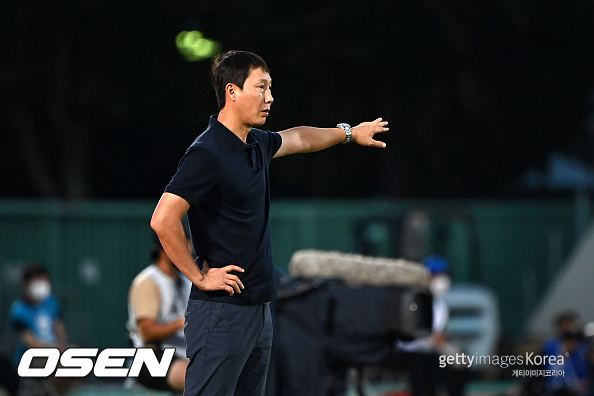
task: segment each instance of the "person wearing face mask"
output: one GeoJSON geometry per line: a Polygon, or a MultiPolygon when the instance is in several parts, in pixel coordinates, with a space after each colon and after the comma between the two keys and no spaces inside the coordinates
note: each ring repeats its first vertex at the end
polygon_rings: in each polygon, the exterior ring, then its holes
{"type": "Polygon", "coordinates": [[[56,347],[63,351],[67,348],[68,342],[67,332],[61,317],[59,302],[53,294],[48,271],[43,265],[36,263],[24,268],[22,279],[23,292],[21,297],[12,303],[9,313],[9,320],[19,336],[19,343],[14,360],[15,366],[18,366],[22,355],[27,348],[56,347]]]}
{"type": "MultiPolygon", "coordinates": [[[[144,365],[137,380],[141,384],[150,389],[168,391],[177,393],[183,391],[185,382],[185,376],[188,360],[185,355],[184,332],[184,315],[190,291],[191,283],[175,266],[165,252],[155,234],[153,248],[150,255],[153,263],[141,271],[134,279],[129,290],[128,301],[128,308],[129,316],[127,324],[130,339],[134,347],[152,347],[160,360],[165,347],[175,347],[176,351],[166,378],[152,378],[144,365]]],[[[188,249],[192,252],[189,240],[188,249]]]]}
{"type": "Polygon", "coordinates": [[[439,368],[439,355],[448,355],[456,352],[455,348],[447,342],[446,333],[446,328],[449,318],[449,310],[444,298],[450,290],[451,280],[449,273],[449,264],[446,259],[438,255],[432,254],[423,259],[423,265],[430,271],[430,278],[428,286],[433,296],[433,313],[432,334],[428,337],[406,342],[399,342],[397,346],[400,351],[399,356],[400,364],[408,369],[412,396],[434,396],[439,383],[444,383],[449,396],[463,396],[466,379],[464,371],[458,368],[447,367],[439,368]]]}
{"type": "MultiPolygon", "coordinates": [[[[58,348],[61,353],[71,346],[68,342],[68,335],[61,314],[60,304],[57,299],[52,293],[52,286],[47,268],[40,263],[34,263],[24,268],[22,276],[22,296],[12,303],[9,313],[9,320],[18,335],[18,343],[14,359],[15,368],[17,367],[24,352],[30,348],[58,348]]],[[[78,378],[58,378],[52,376],[46,380],[36,381],[36,379],[20,379],[17,395],[37,395],[41,394],[64,395],[83,380],[78,378]]]]}

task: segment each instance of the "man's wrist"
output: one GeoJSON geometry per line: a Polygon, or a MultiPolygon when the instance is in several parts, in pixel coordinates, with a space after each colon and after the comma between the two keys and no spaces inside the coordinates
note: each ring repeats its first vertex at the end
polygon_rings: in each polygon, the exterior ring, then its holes
{"type": "Polygon", "coordinates": [[[190,280],[198,289],[202,290],[202,288],[204,285],[205,277],[205,273],[204,273],[200,271],[198,275],[194,277],[193,276],[190,280]]]}
{"type": "Polygon", "coordinates": [[[340,123],[336,125],[338,126],[336,127],[341,128],[345,131],[346,136],[345,141],[344,139],[343,144],[345,144],[349,143],[352,139],[352,129],[350,125],[345,123],[340,123]]]}

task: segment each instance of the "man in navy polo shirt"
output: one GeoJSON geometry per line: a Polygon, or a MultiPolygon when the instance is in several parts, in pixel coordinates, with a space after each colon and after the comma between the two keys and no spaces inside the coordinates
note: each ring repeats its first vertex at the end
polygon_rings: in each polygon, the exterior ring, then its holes
{"type": "Polygon", "coordinates": [[[379,118],[352,128],[347,124],[340,124],[335,128],[296,127],[276,133],[255,129],[265,123],[273,101],[270,72],[264,60],[256,54],[243,51],[230,51],[215,58],[212,67],[212,80],[220,110],[218,115],[211,117],[208,128],[189,147],[179,163],[177,171],[166,188],[154,212],[151,223],[169,257],[193,284],[187,308],[185,330],[187,353],[190,362],[186,372],[185,395],[263,395],[272,341],[272,327],[269,304],[276,297],[269,222],[269,165],[272,158],[298,153],[318,151],[337,144],[352,141],[364,146],[383,148],[385,143],[372,139],[376,133],[387,131],[387,122],[379,118]],[[198,257],[195,261],[188,251],[182,220],[187,212],[195,251],[198,257]]]}

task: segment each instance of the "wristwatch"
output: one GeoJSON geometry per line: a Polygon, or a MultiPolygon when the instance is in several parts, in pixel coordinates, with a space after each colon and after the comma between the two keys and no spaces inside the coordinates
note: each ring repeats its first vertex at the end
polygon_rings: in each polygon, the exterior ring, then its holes
{"type": "Polygon", "coordinates": [[[352,133],[351,126],[348,124],[344,123],[340,123],[336,125],[338,126],[337,127],[344,129],[344,130],[346,134],[346,138],[343,144],[346,144],[350,142],[352,137],[352,133]]]}

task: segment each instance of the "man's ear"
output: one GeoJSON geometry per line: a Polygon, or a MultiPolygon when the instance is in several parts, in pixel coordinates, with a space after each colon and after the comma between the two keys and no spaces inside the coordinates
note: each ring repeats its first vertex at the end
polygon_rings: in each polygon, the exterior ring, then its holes
{"type": "Polygon", "coordinates": [[[234,101],[236,100],[236,91],[238,87],[234,84],[232,83],[228,83],[225,87],[226,96],[229,100],[234,101]]]}

